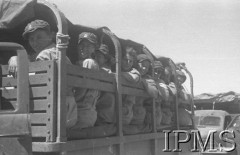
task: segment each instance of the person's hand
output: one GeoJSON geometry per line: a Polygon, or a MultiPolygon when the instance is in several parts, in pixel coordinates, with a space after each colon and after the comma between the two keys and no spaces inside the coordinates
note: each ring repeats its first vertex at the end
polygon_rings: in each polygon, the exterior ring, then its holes
{"type": "Polygon", "coordinates": [[[8,64],[9,65],[8,70],[9,74],[13,76],[15,79],[17,76],[17,56],[13,56],[9,59],[8,64]]]}

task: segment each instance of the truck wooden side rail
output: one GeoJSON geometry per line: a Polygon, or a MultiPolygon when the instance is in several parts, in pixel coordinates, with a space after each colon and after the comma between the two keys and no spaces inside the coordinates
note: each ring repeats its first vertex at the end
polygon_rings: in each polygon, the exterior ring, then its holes
{"type": "MultiPolygon", "coordinates": [[[[30,63],[29,72],[29,80],[26,81],[30,83],[29,84],[29,107],[28,107],[30,115],[33,141],[34,140],[50,142],[56,141],[56,99],[56,64],[52,61],[47,62],[36,62],[30,63]]],[[[1,65],[1,89],[2,87],[1,96],[1,110],[12,110],[16,109],[19,103],[17,99],[17,93],[19,93],[17,90],[18,86],[17,84],[17,80],[11,76],[8,76],[8,65],[1,65]]],[[[23,93],[28,93],[24,91],[23,93]]]]}
{"type": "MultiPolygon", "coordinates": [[[[46,61],[42,62],[36,62],[30,63],[29,71],[30,73],[29,77],[30,107],[30,113],[32,133],[33,143],[33,152],[43,152],[47,153],[54,152],[66,152],[71,153],[85,150],[86,153],[92,152],[92,150],[105,152],[105,154],[110,154],[109,149],[117,153],[117,145],[122,143],[124,147],[122,154],[151,154],[155,142],[156,144],[156,153],[160,153],[164,149],[164,145],[158,145],[160,144],[164,144],[165,138],[163,133],[155,132],[142,134],[123,136],[125,135],[119,136],[106,137],[95,139],[85,139],[57,142],[56,139],[57,126],[56,105],[56,97],[57,87],[56,83],[57,77],[57,64],[53,61],[46,61]],[[132,148],[141,146],[146,149],[132,148]]],[[[66,81],[69,86],[94,89],[110,92],[116,92],[115,74],[110,75],[99,71],[94,71],[73,65],[67,65],[67,77],[66,81]]],[[[16,107],[16,85],[17,87],[16,79],[8,76],[7,66],[2,66],[2,87],[2,101],[2,109],[11,109],[16,107]]],[[[143,85],[133,85],[126,81],[122,80],[122,94],[126,94],[144,97],[149,97],[142,86],[143,85]]],[[[173,143],[173,137],[174,138],[172,134],[171,139],[173,143]]],[[[66,115],[66,113],[62,115],[66,115]]]]}

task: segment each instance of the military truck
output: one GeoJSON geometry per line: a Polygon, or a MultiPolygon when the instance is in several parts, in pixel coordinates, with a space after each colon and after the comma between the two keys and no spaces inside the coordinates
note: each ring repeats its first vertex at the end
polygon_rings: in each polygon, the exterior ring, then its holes
{"type": "MultiPolygon", "coordinates": [[[[42,0],[20,0],[5,1],[0,1],[0,38],[1,76],[0,125],[0,142],[1,146],[0,150],[1,154],[16,155],[37,154],[66,154],[70,155],[79,154],[103,154],[136,155],[193,154],[190,150],[192,146],[191,141],[187,143],[181,144],[182,152],[164,152],[166,136],[163,130],[176,130],[183,129],[188,131],[194,128],[193,124],[183,126],[179,125],[178,106],[178,100],[177,96],[174,105],[174,119],[172,124],[164,126],[159,130],[156,129],[155,110],[155,101],[152,99],[152,130],[146,133],[140,133],[129,135],[123,134],[122,115],[122,94],[145,97],[149,97],[141,84],[135,85],[125,81],[121,76],[121,62],[122,46],[127,45],[131,45],[140,53],[146,53],[153,61],[157,58],[143,45],[133,41],[119,38],[106,27],[93,28],[71,23],[56,6],[48,1],[42,0]],[[94,132],[90,128],[78,133],[77,138],[69,137],[66,127],[66,90],[67,86],[83,88],[96,89],[102,91],[114,93],[116,98],[116,109],[117,121],[113,128],[115,134],[108,136],[96,136],[94,132]],[[86,31],[95,33],[101,41],[109,46],[110,50],[116,59],[115,74],[107,74],[100,72],[90,70],[74,65],[67,65],[64,58],[67,55],[73,62],[76,61],[76,54],[78,34],[86,31]],[[60,51],[59,61],[48,61],[28,62],[27,56],[32,50],[21,36],[25,26],[34,19],[42,19],[48,22],[56,32],[56,48],[60,51]],[[17,79],[9,75],[7,62],[11,56],[17,54],[18,58],[17,79]]],[[[169,147],[172,151],[175,147],[174,142],[176,138],[172,132],[169,136],[169,147]]],[[[174,62],[170,59],[165,59],[175,67],[174,62]]],[[[174,80],[178,79],[174,75],[174,80]]]]}

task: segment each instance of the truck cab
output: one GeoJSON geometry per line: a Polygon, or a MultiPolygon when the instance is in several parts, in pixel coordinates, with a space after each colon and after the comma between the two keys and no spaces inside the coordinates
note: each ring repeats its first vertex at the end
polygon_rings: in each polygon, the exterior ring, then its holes
{"type": "Polygon", "coordinates": [[[225,129],[230,122],[231,120],[231,115],[225,111],[221,110],[196,110],[195,112],[194,121],[196,126],[200,132],[203,137],[204,137],[208,135],[208,131],[211,130],[221,131],[225,129]]]}
{"type": "Polygon", "coordinates": [[[231,121],[231,116],[228,112],[221,110],[196,110],[195,113],[194,119],[194,123],[197,129],[199,130],[203,143],[207,143],[207,148],[208,149],[201,154],[226,154],[226,152],[224,152],[220,151],[219,147],[219,143],[223,144],[225,147],[225,144],[219,137],[220,132],[226,129],[228,125],[231,121]],[[216,150],[209,151],[210,146],[210,142],[209,141],[207,142],[207,141],[210,131],[214,131],[214,137],[213,141],[214,149],[216,150]]]}

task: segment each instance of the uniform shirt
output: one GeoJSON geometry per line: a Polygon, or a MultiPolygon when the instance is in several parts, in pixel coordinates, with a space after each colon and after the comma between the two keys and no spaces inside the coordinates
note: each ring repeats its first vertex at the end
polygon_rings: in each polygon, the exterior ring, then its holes
{"type": "MultiPolygon", "coordinates": [[[[76,88],[75,94],[75,98],[79,109],[91,109],[91,108],[95,109],[96,102],[99,96],[99,92],[98,90],[90,89],[80,88],[76,88]]],[[[95,70],[99,70],[99,67],[97,63],[94,59],[87,59],[83,61],[83,66],[81,67],[95,70]]]]}
{"type": "Polygon", "coordinates": [[[145,89],[151,97],[155,98],[156,100],[159,96],[159,93],[157,88],[156,83],[153,78],[149,75],[145,75],[143,76],[142,77],[142,82],[145,89]]]}
{"type": "MultiPolygon", "coordinates": [[[[45,60],[59,60],[59,51],[57,49],[55,44],[53,42],[52,44],[48,46],[36,56],[36,61],[45,60]]],[[[66,57],[66,63],[68,64],[72,64],[68,57],[66,57]]],[[[33,56],[34,58],[34,55],[33,56]]]]}
{"type": "MultiPolygon", "coordinates": [[[[97,119],[96,103],[99,97],[99,93],[101,93],[97,90],[92,89],[80,88],[79,87],[75,89],[75,98],[77,105],[78,120],[76,124],[73,128],[74,129],[80,130],[80,129],[94,126],[95,123],[97,119]]],[[[93,59],[86,59],[82,62],[82,67],[85,68],[96,70],[99,70],[99,66],[95,60],[93,59]]],[[[79,64],[80,66],[81,64],[81,63],[79,64]]]]}

